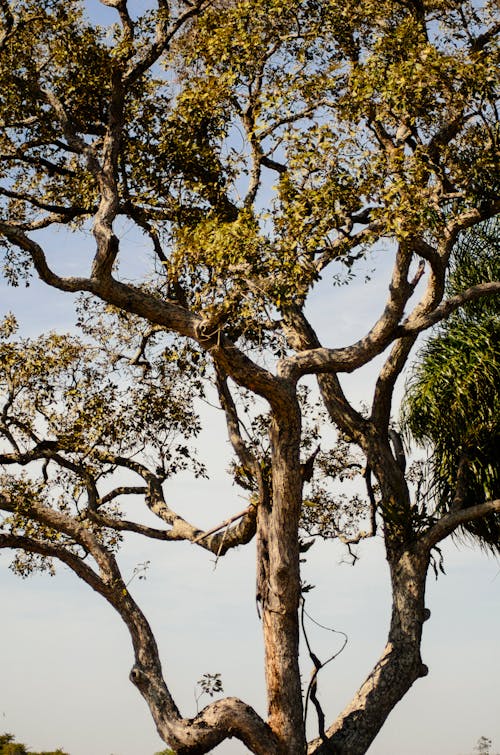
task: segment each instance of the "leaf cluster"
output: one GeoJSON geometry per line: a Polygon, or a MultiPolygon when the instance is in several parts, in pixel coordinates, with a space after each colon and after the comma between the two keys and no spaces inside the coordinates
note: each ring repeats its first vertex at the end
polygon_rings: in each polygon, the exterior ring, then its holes
{"type": "MultiPolygon", "coordinates": [[[[118,522],[122,509],[118,504],[120,489],[107,500],[106,492],[113,489],[114,474],[118,469],[153,475],[161,481],[188,468],[196,475],[205,475],[204,466],[197,458],[191,442],[199,432],[200,423],[192,402],[199,393],[199,375],[194,378],[186,367],[182,381],[177,381],[176,361],[165,357],[165,347],[155,348],[151,343],[147,371],[140,365],[130,363],[125,350],[133,338],[122,325],[121,344],[115,327],[113,362],[110,351],[73,336],[51,334],[32,340],[15,338],[16,322],[11,315],[2,320],[0,331],[0,456],[3,507],[9,512],[2,520],[1,529],[15,535],[66,547],[70,552],[81,555],[81,548],[62,519],[54,518],[51,512],[74,516],[78,522],[85,519],[87,507],[118,522]],[[117,354],[118,342],[125,353],[117,354]]],[[[35,568],[52,571],[51,560],[43,555],[19,551],[12,568],[25,577],[35,568]]],[[[113,550],[120,544],[120,533],[88,520],[86,524],[106,547],[113,550]]]]}
{"type": "MultiPolygon", "coordinates": [[[[216,0],[190,21],[165,50],[160,66],[132,80],[125,93],[116,169],[118,213],[130,219],[161,248],[159,280],[169,279],[176,298],[203,313],[212,326],[259,344],[274,315],[294,301],[303,301],[331,260],[340,260],[350,267],[370,245],[385,237],[409,243],[418,233],[439,240],[447,215],[481,199],[491,201],[493,178],[499,167],[495,85],[498,71],[493,41],[477,44],[489,19],[487,4],[426,2],[424,19],[418,3],[365,0],[361,3],[216,0]],[[269,168],[280,174],[271,196],[263,190],[263,177],[269,168]]],[[[102,156],[104,133],[113,121],[111,106],[119,78],[147,47],[161,13],[153,10],[135,22],[133,40],[126,29],[92,27],[77,0],[64,4],[24,0],[16,10],[15,33],[8,34],[0,49],[0,84],[5,95],[0,106],[0,195],[9,221],[27,228],[63,222],[77,228],[95,212],[99,194],[95,162],[102,156]]],[[[20,263],[10,247],[6,266],[13,280],[20,263]]]]}

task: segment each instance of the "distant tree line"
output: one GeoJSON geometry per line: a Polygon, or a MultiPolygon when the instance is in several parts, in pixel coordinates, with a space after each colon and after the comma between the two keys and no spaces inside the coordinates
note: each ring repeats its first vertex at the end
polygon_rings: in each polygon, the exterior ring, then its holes
{"type": "Polygon", "coordinates": [[[34,752],[27,749],[26,745],[15,741],[14,736],[8,733],[0,734],[0,755],[70,755],[58,747],[57,750],[38,752],[34,752]]]}
{"type": "MultiPolygon", "coordinates": [[[[25,744],[17,742],[12,734],[6,733],[0,735],[0,755],[70,755],[60,748],[52,751],[34,752],[28,749],[25,744]]],[[[172,749],[167,748],[155,754],[156,755],[175,755],[172,749]]]]}

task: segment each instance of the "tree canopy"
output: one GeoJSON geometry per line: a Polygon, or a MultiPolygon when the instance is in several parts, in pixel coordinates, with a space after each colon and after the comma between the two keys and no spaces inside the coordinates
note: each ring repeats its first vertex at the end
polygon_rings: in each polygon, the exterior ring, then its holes
{"type": "Polygon", "coordinates": [[[487,314],[500,285],[488,266],[476,265],[477,246],[461,259],[462,240],[498,213],[498,21],[493,0],[369,0],[156,0],[140,10],[129,0],[101,0],[98,12],[79,0],[0,0],[0,236],[6,277],[15,286],[36,274],[47,286],[78,295],[78,335],[46,334],[31,340],[18,338],[13,314],[2,320],[0,351],[1,418],[0,547],[14,550],[14,568],[22,575],[63,562],[116,609],[131,635],[135,661],[129,678],[146,700],[160,736],[176,753],[204,753],[235,736],[253,753],[365,753],[393,708],[427,669],[420,654],[427,572],[436,546],[463,526],[498,549],[498,468],[492,460],[490,425],[498,399],[497,360],[498,315],[487,314]],[[265,719],[242,700],[230,696],[209,703],[191,719],[181,714],[162,669],[155,637],[119,568],[120,546],[124,532],[166,542],[186,540],[219,556],[256,539],[256,596],[262,621],[268,712],[265,719]],[[393,604],[386,648],[350,703],[334,722],[327,722],[316,695],[317,657],[313,681],[304,695],[299,670],[300,607],[307,589],[300,575],[305,533],[355,544],[381,533],[390,570],[393,604]],[[410,424],[417,438],[433,443],[441,495],[423,500],[392,417],[394,389],[419,335],[452,314],[451,329],[429,343],[420,368],[432,378],[443,368],[451,373],[465,353],[489,361],[477,392],[461,366],[463,406],[458,402],[445,434],[437,414],[450,408],[444,381],[410,424]],[[230,473],[246,498],[244,510],[204,531],[180,514],[166,493],[166,480],[183,469],[202,480],[206,472],[193,444],[200,426],[195,399],[214,392],[225,417],[234,459],[230,473]],[[373,324],[351,344],[339,344],[334,322],[335,288],[329,290],[331,328],[323,344],[310,317],[310,303],[321,280],[346,286],[375,252],[392,271],[373,324]],[[380,357],[383,363],[365,408],[347,400],[349,375],[380,357]],[[306,743],[304,710],[317,713],[318,737],[306,743]],[[458,312],[472,302],[484,340],[473,338],[475,323],[458,312]],[[131,255],[125,230],[141,238],[144,253],[131,255]],[[471,456],[469,430],[479,437],[476,456],[471,456]],[[81,240],[73,250],[61,228],[81,240]],[[155,527],[147,523],[139,505],[156,517],[155,527]],[[468,423],[470,407],[479,410],[473,427],[468,423]]]}

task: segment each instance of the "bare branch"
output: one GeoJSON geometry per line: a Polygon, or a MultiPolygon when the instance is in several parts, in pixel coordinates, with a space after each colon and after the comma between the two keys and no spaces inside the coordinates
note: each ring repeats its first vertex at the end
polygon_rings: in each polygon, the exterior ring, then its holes
{"type": "MultiPolygon", "coordinates": [[[[326,408],[332,420],[336,424],[354,440],[358,441],[364,434],[365,419],[348,403],[336,374],[333,372],[329,374],[318,374],[318,382],[326,408]]],[[[283,326],[288,342],[292,348],[299,352],[304,350],[321,348],[321,344],[314,330],[299,307],[290,307],[284,315],[283,326]]]]}
{"type": "MultiPolygon", "coordinates": [[[[398,378],[403,370],[416,339],[416,337],[397,340],[392,347],[389,356],[380,371],[376,384],[372,407],[371,419],[373,424],[381,428],[387,429],[389,425],[394,387],[398,378]]],[[[425,264],[422,260],[410,284],[412,291],[414,291],[424,272],[425,264]]]]}
{"type": "Polygon", "coordinates": [[[148,489],[144,486],[121,486],[114,489],[105,495],[99,498],[97,502],[98,507],[106,504],[113,500],[119,496],[126,495],[137,495],[144,494],[148,489]]]}
{"type": "Polygon", "coordinates": [[[473,506],[456,510],[451,510],[440,518],[420,539],[421,546],[429,550],[456,530],[458,527],[476,519],[482,518],[493,513],[500,513],[500,499],[495,499],[473,506]]]}
{"type": "MultiPolygon", "coordinates": [[[[240,514],[234,516],[228,524],[241,518],[240,524],[226,531],[221,535],[214,534],[227,524],[219,525],[206,532],[190,523],[174,511],[166,502],[163,491],[161,478],[154,474],[143,464],[135,460],[102,451],[96,451],[96,455],[102,461],[129,469],[143,478],[147,483],[147,488],[145,500],[147,506],[152,513],[172,528],[166,531],[151,528],[149,532],[142,525],[129,521],[125,521],[111,517],[106,517],[106,526],[118,530],[126,530],[158,539],[173,541],[186,541],[199,543],[201,547],[215,554],[224,555],[229,549],[248,542],[253,536],[255,532],[255,514],[254,507],[250,507],[240,514]]],[[[104,523],[103,515],[99,512],[99,516],[104,523]]]]}
{"type": "Polygon", "coordinates": [[[252,508],[255,508],[251,506],[246,508],[242,511],[232,516],[198,536],[193,540],[193,544],[199,543],[200,541],[205,539],[209,536],[222,529],[226,529],[229,525],[248,514],[252,508]]]}
{"type": "Polygon", "coordinates": [[[167,530],[162,530],[124,519],[105,515],[98,511],[89,510],[84,512],[85,516],[82,516],[82,520],[88,519],[102,527],[114,530],[118,532],[129,532],[141,535],[152,539],[163,540],[173,539],[169,537],[170,532],[167,530]]]}
{"type": "Polygon", "coordinates": [[[227,378],[217,364],[215,365],[216,375],[216,384],[221,404],[226,416],[226,420],[230,442],[243,467],[250,473],[254,475],[255,466],[257,462],[254,456],[251,452],[248,446],[244,441],[240,431],[240,422],[234,402],[227,383],[227,378]]]}
{"type": "Polygon", "coordinates": [[[134,355],[130,360],[130,365],[140,365],[149,367],[149,363],[145,355],[145,351],[150,340],[155,334],[162,331],[162,328],[158,326],[154,326],[147,329],[145,333],[142,335],[140,343],[134,355]]]}
{"type": "Polygon", "coordinates": [[[262,155],[260,161],[263,166],[271,170],[273,170],[280,174],[284,174],[288,170],[287,166],[272,159],[266,155],[262,155]]]}
{"type": "Polygon", "coordinates": [[[292,357],[281,360],[279,367],[279,374],[294,379],[306,374],[349,372],[365,364],[383,351],[396,335],[398,324],[408,300],[413,292],[413,288],[407,279],[412,255],[402,245],[398,250],[391,280],[388,299],[382,314],[366,335],[351,346],[337,349],[318,348],[305,350],[292,357]]]}
{"type": "Polygon", "coordinates": [[[500,293],[500,282],[489,282],[475,285],[458,294],[455,295],[444,301],[431,312],[410,316],[397,330],[398,337],[415,335],[429,328],[447,317],[454,311],[470,301],[474,301],[485,296],[491,296],[500,293]]]}

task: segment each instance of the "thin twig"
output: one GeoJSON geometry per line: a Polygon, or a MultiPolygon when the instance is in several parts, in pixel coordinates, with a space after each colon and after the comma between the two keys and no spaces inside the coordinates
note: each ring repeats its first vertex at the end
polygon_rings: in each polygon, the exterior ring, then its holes
{"type": "Polygon", "coordinates": [[[343,651],[347,644],[348,640],[347,634],[341,631],[323,625],[311,617],[305,609],[305,599],[302,595],[301,604],[301,625],[309,655],[314,665],[314,669],[307,689],[304,706],[304,723],[307,719],[308,701],[310,698],[317,710],[319,731],[322,741],[328,744],[328,741],[325,730],[325,716],[320,704],[316,696],[317,682],[317,678],[319,671],[337,657],[343,651]],[[311,648],[305,627],[304,615],[317,626],[333,633],[337,633],[343,635],[344,641],[340,649],[324,662],[320,661],[311,648]]]}

